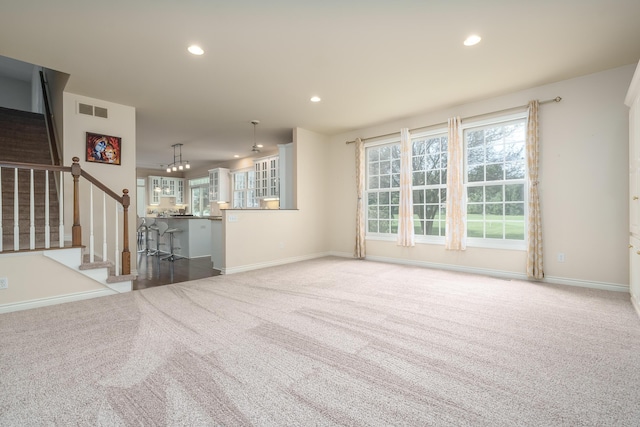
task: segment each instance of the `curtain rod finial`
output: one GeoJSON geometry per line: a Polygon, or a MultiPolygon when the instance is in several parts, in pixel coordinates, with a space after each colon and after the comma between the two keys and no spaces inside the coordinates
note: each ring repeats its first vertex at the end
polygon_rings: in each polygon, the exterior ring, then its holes
{"type": "Polygon", "coordinates": [[[562,97],[558,96],[555,98],[554,99],[555,102],[560,102],[562,99],[562,97]]]}

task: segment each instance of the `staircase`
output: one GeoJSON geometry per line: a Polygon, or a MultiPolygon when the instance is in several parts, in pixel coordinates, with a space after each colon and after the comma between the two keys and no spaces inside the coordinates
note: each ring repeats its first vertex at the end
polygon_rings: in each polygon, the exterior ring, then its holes
{"type": "MultiPolygon", "coordinates": [[[[60,219],[58,190],[62,172],[52,171],[47,173],[43,170],[36,170],[35,165],[53,165],[44,115],[0,107],[0,163],[13,162],[35,164],[27,169],[15,169],[21,165],[6,165],[0,169],[0,178],[2,209],[2,248],[0,252],[8,255],[16,254],[14,244],[14,231],[16,223],[15,206],[17,193],[17,224],[19,228],[18,250],[25,253],[31,249],[31,224],[35,229],[35,249],[42,252],[46,247],[45,242],[47,214],[46,209],[47,204],[46,197],[48,192],[48,226],[51,250],[44,250],[43,255],[58,262],[87,277],[104,285],[106,289],[101,293],[90,293],[95,296],[130,291],[135,277],[127,271],[119,275],[113,263],[107,261],[103,262],[96,256],[93,262],[89,262],[89,255],[83,255],[83,247],[81,243],[75,243],[75,234],[73,245],[61,245],[59,233],[60,219]],[[31,186],[33,182],[33,225],[31,221],[31,186]],[[18,188],[15,192],[16,172],[18,188]]],[[[3,307],[0,303],[0,311],[27,308],[39,305],[48,305],[51,298],[45,298],[42,302],[33,301],[26,305],[20,303],[3,307]]],[[[99,183],[93,183],[101,188],[108,188],[99,183]]],[[[72,294],[64,298],[74,298],[72,294]]],[[[74,163],[74,167],[80,166],[74,163]]]]}
{"type": "MultiPolygon", "coordinates": [[[[11,162],[18,162],[51,165],[52,163],[44,115],[40,114],[4,108],[0,108],[0,160],[11,162]]],[[[0,177],[2,186],[2,234],[3,250],[14,249],[14,226],[15,222],[14,207],[15,169],[7,168],[2,168],[0,177]]],[[[18,200],[19,250],[29,250],[30,214],[30,172],[25,170],[18,170],[18,200]]],[[[40,248],[44,247],[45,212],[45,171],[33,171],[34,179],[34,224],[37,231],[36,246],[40,248]]],[[[58,229],[60,215],[59,210],[57,190],[54,173],[50,173],[48,178],[49,184],[49,220],[52,246],[56,246],[59,240],[58,229]]]]}

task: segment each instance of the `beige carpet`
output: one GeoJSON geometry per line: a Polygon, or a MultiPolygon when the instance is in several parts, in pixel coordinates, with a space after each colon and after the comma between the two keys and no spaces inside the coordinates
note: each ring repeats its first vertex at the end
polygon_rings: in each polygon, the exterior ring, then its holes
{"type": "Polygon", "coordinates": [[[628,294],[504,280],[420,268],[330,257],[240,274],[222,276],[34,310],[0,315],[0,426],[66,425],[281,426],[465,426],[640,426],[640,321],[630,305],[628,294]]]}

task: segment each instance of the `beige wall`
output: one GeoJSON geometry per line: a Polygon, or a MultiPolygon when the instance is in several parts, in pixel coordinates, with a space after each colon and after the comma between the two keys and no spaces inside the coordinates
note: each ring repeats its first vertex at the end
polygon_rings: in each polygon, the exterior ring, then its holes
{"type": "Polygon", "coordinates": [[[223,272],[229,273],[247,270],[325,255],[329,253],[329,246],[327,212],[329,208],[327,174],[330,173],[328,140],[325,136],[298,128],[294,130],[294,151],[297,164],[298,210],[231,210],[223,211],[223,226],[225,261],[223,272]]]}
{"type": "MultiPolygon", "coordinates": [[[[105,184],[117,194],[122,195],[122,189],[129,189],[131,204],[129,208],[129,247],[132,254],[132,270],[135,270],[136,236],[136,149],[135,108],[65,92],[63,96],[64,113],[63,124],[64,157],[63,164],[70,165],[72,157],[79,156],[81,168],[105,184]],[[122,138],[121,165],[90,163],[85,161],[86,132],[102,133],[122,138]],[[108,109],[108,119],[78,114],[76,106],[78,102],[99,106],[108,109]]],[[[93,195],[98,199],[94,205],[94,234],[96,253],[102,256],[102,193],[96,190],[93,195]]],[[[65,240],[71,240],[72,212],[72,180],[68,175],[65,180],[65,240]]],[[[89,203],[83,202],[81,213],[83,224],[83,244],[89,245],[89,203]]],[[[107,227],[108,245],[107,259],[115,261],[115,243],[113,226],[110,222],[107,227]]],[[[81,200],[88,200],[90,190],[86,180],[81,179],[81,200]]],[[[112,199],[107,198],[107,216],[111,215],[115,210],[115,204],[112,199]]],[[[119,248],[123,247],[121,233],[119,239],[119,248]]]]}
{"type": "MultiPolygon", "coordinates": [[[[398,131],[402,126],[412,129],[445,122],[451,116],[469,117],[527,104],[530,99],[544,100],[562,96],[562,103],[542,105],[540,112],[540,131],[541,147],[540,188],[543,223],[545,270],[547,279],[560,283],[625,288],[629,281],[627,251],[628,229],[628,112],[623,101],[634,70],[634,64],[624,67],[511,94],[412,117],[331,137],[329,165],[325,175],[332,191],[328,200],[332,207],[328,212],[330,223],[328,230],[332,252],[350,256],[353,252],[355,233],[355,200],[354,145],[344,143],[359,137],[366,138],[398,131]],[[565,254],[565,263],[558,262],[556,255],[561,252],[565,254]]],[[[525,276],[525,252],[492,249],[470,248],[464,253],[447,251],[440,245],[417,244],[414,248],[397,247],[395,242],[367,241],[367,255],[374,258],[405,261],[480,272],[487,270],[505,275],[525,276]]]]}
{"type": "Polygon", "coordinates": [[[96,281],[88,278],[53,260],[46,257],[40,252],[33,253],[25,252],[24,253],[4,254],[0,259],[0,269],[2,276],[7,278],[9,282],[8,288],[0,291],[0,312],[13,311],[6,306],[16,305],[24,307],[29,302],[36,301],[41,305],[48,305],[42,301],[49,299],[62,301],[65,296],[83,294],[102,291],[106,288],[96,281]]]}

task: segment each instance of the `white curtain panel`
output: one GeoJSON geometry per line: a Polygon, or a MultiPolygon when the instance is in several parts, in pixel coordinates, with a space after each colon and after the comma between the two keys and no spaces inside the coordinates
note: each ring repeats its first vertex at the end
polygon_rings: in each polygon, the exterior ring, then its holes
{"type": "Polygon", "coordinates": [[[366,232],[364,204],[365,172],[365,155],[364,142],[358,137],[355,142],[356,177],[357,204],[356,211],[356,240],[355,244],[354,257],[360,259],[364,259],[366,255],[365,236],[366,232]]]}
{"type": "Polygon", "coordinates": [[[446,250],[466,250],[466,235],[465,231],[466,215],[466,196],[464,186],[464,171],[463,142],[460,117],[448,118],[448,151],[447,174],[446,222],[445,245],[446,250]]]}
{"type": "Polygon", "coordinates": [[[543,270],[542,233],[541,218],[538,185],[539,151],[538,113],[539,105],[538,100],[529,101],[529,107],[527,129],[527,150],[528,176],[528,239],[527,262],[527,277],[535,279],[541,279],[545,276],[543,270]]]}
{"type": "Polygon", "coordinates": [[[413,212],[412,183],[412,150],[410,134],[408,128],[401,128],[401,155],[400,178],[400,194],[398,222],[398,245],[408,247],[415,246],[413,212]]]}

